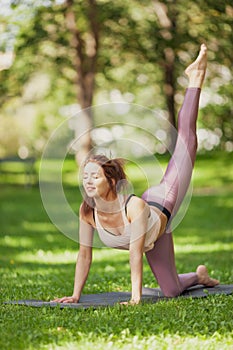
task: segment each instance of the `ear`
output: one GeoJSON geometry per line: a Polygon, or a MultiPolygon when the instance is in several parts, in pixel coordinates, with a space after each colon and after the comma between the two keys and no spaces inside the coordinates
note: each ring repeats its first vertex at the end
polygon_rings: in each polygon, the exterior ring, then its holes
{"type": "Polygon", "coordinates": [[[116,180],[113,178],[111,178],[111,183],[113,187],[116,187],[116,180]]]}
{"type": "Polygon", "coordinates": [[[119,192],[127,194],[131,194],[134,193],[134,189],[133,184],[126,179],[121,179],[123,180],[119,180],[116,185],[116,190],[119,194],[119,192]]]}

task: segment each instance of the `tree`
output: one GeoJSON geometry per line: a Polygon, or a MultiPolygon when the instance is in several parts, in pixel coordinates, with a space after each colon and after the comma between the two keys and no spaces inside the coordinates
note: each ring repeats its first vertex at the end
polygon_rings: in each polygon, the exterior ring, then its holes
{"type": "MultiPolygon", "coordinates": [[[[73,103],[77,101],[84,113],[77,125],[75,135],[77,139],[93,126],[93,118],[88,107],[92,105],[96,91],[114,87],[124,93],[130,91],[134,96],[134,102],[144,104],[148,107],[166,108],[171,125],[176,125],[176,110],[180,103],[179,93],[184,87],[183,69],[196,55],[201,42],[207,42],[209,49],[209,68],[207,78],[209,86],[214,81],[213,88],[218,95],[223,96],[229,101],[231,93],[231,85],[220,71],[231,67],[231,51],[232,33],[231,29],[233,10],[230,0],[214,2],[205,0],[194,1],[168,0],[161,2],[157,0],[127,1],[119,0],[115,2],[95,0],[81,1],[67,0],[58,5],[52,0],[45,6],[43,0],[35,3],[28,0],[27,18],[21,23],[15,46],[16,59],[10,70],[2,72],[0,92],[0,99],[2,103],[10,98],[21,93],[24,85],[37,72],[46,72],[50,77],[50,90],[43,99],[57,101],[57,105],[73,103]],[[216,89],[216,73],[219,80],[216,89]]],[[[219,108],[213,107],[218,116],[217,125],[223,129],[225,140],[229,139],[229,126],[223,128],[223,113],[233,113],[229,103],[228,107],[223,105],[219,108]]],[[[86,132],[81,149],[86,153],[91,149],[90,134],[86,132]]],[[[206,118],[213,120],[209,106],[205,110],[208,115],[203,115],[203,126],[206,118]]],[[[24,1],[14,1],[17,9],[24,1]]]]}
{"type": "Polygon", "coordinates": [[[78,27],[76,18],[77,18],[74,7],[74,0],[65,0],[65,11],[64,13],[67,27],[70,32],[70,46],[74,51],[72,63],[77,75],[77,79],[75,79],[77,83],[78,91],[77,99],[81,106],[82,112],[79,116],[79,122],[75,130],[75,137],[78,141],[78,147],[76,157],[78,164],[81,164],[91,149],[91,136],[90,131],[93,125],[93,120],[90,107],[92,106],[94,90],[96,68],[99,43],[99,25],[97,21],[97,8],[95,0],[90,0],[87,2],[86,15],[89,29],[84,32],[78,27]]]}

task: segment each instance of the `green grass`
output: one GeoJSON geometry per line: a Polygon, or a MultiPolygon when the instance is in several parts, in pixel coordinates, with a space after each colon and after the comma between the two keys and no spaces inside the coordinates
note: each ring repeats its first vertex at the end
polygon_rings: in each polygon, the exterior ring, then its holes
{"type": "MultiPolygon", "coordinates": [[[[185,349],[233,349],[233,296],[216,295],[200,299],[186,299],[178,298],[153,304],[144,303],[134,307],[123,307],[119,305],[107,308],[82,310],[51,308],[34,308],[12,305],[3,305],[4,301],[20,299],[40,299],[49,300],[53,297],[72,294],[74,269],[78,248],[77,243],[62,235],[51,223],[42,205],[39,190],[36,186],[26,187],[18,185],[16,175],[14,182],[1,179],[0,196],[1,201],[0,266],[0,348],[5,350],[38,349],[185,349]]],[[[233,177],[232,154],[211,154],[198,157],[194,174],[194,191],[189,209],[185,217],[174,233],[177,267],[180,273],[194,270],[199,263],[206,264],[212,276],[220,279],[223,284],[233,283],[233,219],[232,215],[233,177]]],[[[108,291],[130,291],[130,271],[127,252],[105,249],[95,249],[93,265],[83,293],[94,293],[108,291]]],[[[71,206],[77,210],[81,199],[79,193],[75,187],[75,167],[73,161],[67,161],[64,170],[65,193],[71,206]]],[[[141,193],[143,176],[130,166],[128,170],[137,194],[141,193]]],[[[158,287],[148,266],[145,261],[144,274],[144,286],[158,287]]],[[[144,167],[150,169],[151,165],[145,162],[144,167]]]]}

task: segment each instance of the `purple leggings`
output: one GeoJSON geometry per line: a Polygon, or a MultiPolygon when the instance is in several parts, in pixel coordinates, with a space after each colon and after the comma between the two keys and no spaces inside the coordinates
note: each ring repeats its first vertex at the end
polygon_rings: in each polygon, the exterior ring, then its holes
{"type": "MultiPolygon", "coordinates": [[[[191,179],[193,167],[195,161],[197,145],[196,130],[196,123],[198,112],[200,94],[201,88],[187,88],[183,104],[178,116],[178,136],[174,152],[170,160],[164,176],[159,185],[149,188],[142,196],[143,200],[157,202],[170,211],[173,217],[178,210],[186,193],[191,179]]],[[[153,273],[159,284],[164,295],[168,297],[172,297],[180,295],[186,289],[198,283],[197,274],[193,272],[184,274],[177,274],[175,262],[172,233],[168,225],[166,230],[155,243],[154,248],[146,253],[146,257],[153,273]]]]}

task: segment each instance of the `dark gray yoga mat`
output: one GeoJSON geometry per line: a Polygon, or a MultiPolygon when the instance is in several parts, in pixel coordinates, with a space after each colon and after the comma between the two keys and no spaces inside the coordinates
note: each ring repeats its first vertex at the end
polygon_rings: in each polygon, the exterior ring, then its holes
{"type": "MultiPolygon", "coordinates": [[[[92,294],[85,294],[81,296],[79,303],[65,303],[47,302],[39,300],[25,300],[9,301],[4,304],[12,304],[28,306],[35,307],[41,307],[46,306],[51,307],[66,308],[64,307],[73,308],[88,308],[92,307],[94,308],[102,306],[111,306],[115,304],[124,301],[129,301],[131,294],[130,292],[104,292],[106,293],[92,294]]],[[[201,286],[196,286],[189,289],[182,293],[181,298],[185,297],[198,298],[202,297],[206,297],[210,295],[223,294],[228,295],[233,294],[233,284],[229,285],[219,285],[215,287],[209,288],[201,286]]],[[[170,299],[163,296],[162,291],[158,288],[143,288],[142,293],[142,298],[143,302],[149,302],[154,303],[159,300],[166,299],[170,299]]]]}

